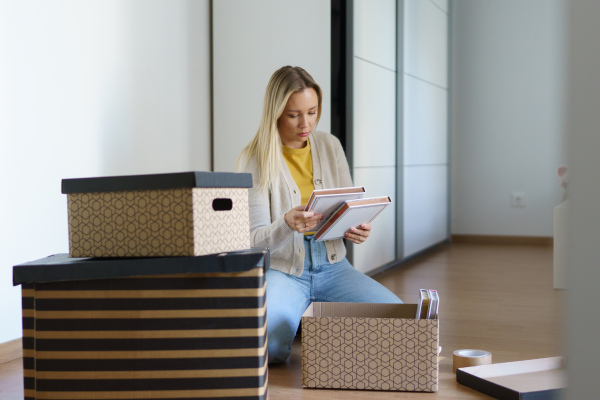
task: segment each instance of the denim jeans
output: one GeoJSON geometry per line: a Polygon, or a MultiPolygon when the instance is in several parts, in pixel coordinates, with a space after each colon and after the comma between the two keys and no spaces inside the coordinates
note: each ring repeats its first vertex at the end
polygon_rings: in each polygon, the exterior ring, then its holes
{"type": "Polygon", "coordinates": [[[385,287],[371,278],[353,268],[346,258],[336,264],[329,264],[324,243],[316,241],[313,236],[305,236],[304,244],[305,248],[305,256],[304,269],[302,275],[298,277],[275,270],[269,269],[266,274],[267,286],[267,323],[269,363],[285,362],[291,353],[293,341],[303,314],[307,307],[313,302],[352,302],[375,303],[403,303],[400,299],[385,287]]]}

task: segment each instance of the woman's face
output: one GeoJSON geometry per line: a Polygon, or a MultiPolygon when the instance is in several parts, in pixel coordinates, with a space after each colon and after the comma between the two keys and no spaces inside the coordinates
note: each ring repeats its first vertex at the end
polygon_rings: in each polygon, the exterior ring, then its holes
{"type": "Polygon", "coordinates": [[[278,128],[281,139],[283,145],[292,148],[301,148],[305,147],[309,136],[313,129],[317,119],[318,111],[318,96],[316,92],[313,88],[308,88],[301,91],[293,93],[289,98],[285,108],[278,121],[278,128]]]}

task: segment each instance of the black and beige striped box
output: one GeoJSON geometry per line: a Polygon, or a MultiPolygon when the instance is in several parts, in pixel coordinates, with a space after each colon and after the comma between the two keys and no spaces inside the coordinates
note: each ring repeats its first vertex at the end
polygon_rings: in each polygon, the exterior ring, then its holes
{"type": "Polygon", "coordinates": [[[194,256],[246,249],[250,248],[248,188],[252,187],[252,175],[244,173],[207,172],[186,172],[166,174],[121,176],[73,179],[63,179],[62,192],[67,194],[69,239],[69,253],[71,257],[135,257],[194,256]]]}
{"type": "Polygon", "coordinates": [[[265,279],[264,272],[268,265],[268,250],[252,249],[248,251],[198,257],[100,259],[74,259],[62,254],[13,267],[14,285],[22,284],[24,373],[25,400],[42,399],[64,400],[73,399],[267,399],[267,351],[265,279]]]}

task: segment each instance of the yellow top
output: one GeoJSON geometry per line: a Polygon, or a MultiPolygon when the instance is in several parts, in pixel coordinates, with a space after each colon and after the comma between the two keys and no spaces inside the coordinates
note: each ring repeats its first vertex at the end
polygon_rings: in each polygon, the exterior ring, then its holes
{"type": "Polygon", "coordinates": [[[301,194],[301,204],[305,205],[314,189],[312,159],[310,141],[307,141],[307,145],[303,148],[299,149],[291,148],[283,146],[283,152],[284,158],[293,178],[299,189],[301,194]]]}
{"type": "MultiPolygon", "coordinates": [[[[283,146],[283,152],[284,158],[294,180],[300,191],[301,197],[301,204],[305,206],[314,189],[313,176],[313,171],[311,150],[310,141],[307,141],[307,144],[304,148],[298,149],[283,146]]],[[[314,232],[305,232],[305,235],[314,234],[314,232]]]]}

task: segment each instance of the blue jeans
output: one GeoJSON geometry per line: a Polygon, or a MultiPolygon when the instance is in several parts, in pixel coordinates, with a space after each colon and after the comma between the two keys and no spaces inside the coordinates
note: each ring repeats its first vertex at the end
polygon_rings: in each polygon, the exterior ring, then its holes
{"type": "Polygon", "coordinates": [[[336,264],[329,264],[325,244],[316,241],[313,236],[305,236],[304,244],[305,248],[305,257],[303,274],[298,277],[275,270],[269,269],[266,274],[267,286],[267,319],[268,351],[269,363],[285,362],[291,354],[292,344],[303,313],[312,302],[351,302],[374,303],[403,303],[400,299],[389,290],[376,281],[353,268],[346,258],[336,264]]]}

